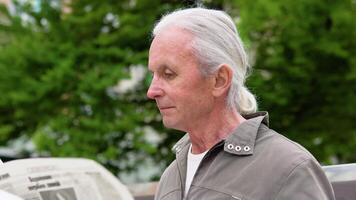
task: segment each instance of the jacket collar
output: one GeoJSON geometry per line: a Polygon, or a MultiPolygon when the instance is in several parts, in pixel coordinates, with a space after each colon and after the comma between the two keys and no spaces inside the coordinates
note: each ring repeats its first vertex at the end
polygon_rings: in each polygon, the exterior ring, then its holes
{"type": "Polygon", "coordinates": [[[185,146],[187,149],[187,145],[190,144],[189,134],[187,133],[173,146],[172,151],[174,151],[177,155],[185,146]]]}
{"type": "Polygon", "coordinates": [[[224,151],[225,151],[232,154],[239,155],[252,155],[253,153],[258,130],[261,124],[262,123],[268,126],[269,123],[268,118],[268,113],[266,112],[259,112],[255,113],[243,116],[247,120],[239,125],[230,135],[226,138],[224,146],[224,151]]]}
{"type": "MultiPolygon", "coordinates": [[[[253,154],[256,138],[261,122],[267,126],[269,125],[269,121],[268,112],[262,111],[242,116],[247,120],[239,125],[225,140],[224,145],[224,151],[232,154],[239,155],[251,155],[253,154]]],[[[185,134],[183,138],[182,138],[173,146],[172,150],[178,155],[184,148],[186,150],[189,146],[190,142],[188,134],[185,134]]]]}

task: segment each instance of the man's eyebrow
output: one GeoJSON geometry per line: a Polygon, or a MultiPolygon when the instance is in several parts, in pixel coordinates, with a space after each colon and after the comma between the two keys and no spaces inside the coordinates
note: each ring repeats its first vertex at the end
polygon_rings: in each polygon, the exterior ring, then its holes
{"type": "Polygon", "coordinates": [[[167,64],[163,64],[158,66],[157,67],[155,70],[149,69],[147,70],[151,73],[154,73],[156,71],[162,71],[162,70],[167,68],[170,69],[171,69],[167,64]]]}

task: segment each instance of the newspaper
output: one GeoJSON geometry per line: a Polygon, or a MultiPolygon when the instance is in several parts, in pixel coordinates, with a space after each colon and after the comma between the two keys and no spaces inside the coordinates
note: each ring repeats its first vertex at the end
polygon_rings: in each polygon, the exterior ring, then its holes
{"type": "Polygon", "coordinates": [[[0,200],[23,200],[23,199],[19,197],[14,195],[1,190],[0,191],[0,200]]]}
{"type": "MultiPolygon", "coordinates": [[[[32,158],[30,159],[24,159],[7,162],[4,164],[0,164],[0,190],[16,195],[25,200],[133,200],[132,196],[126,187],[114,176],[107,170],[95,161],[81,158],[32,158]]],[[[0,200],[6,200],[0,198],[0,200]]]]}

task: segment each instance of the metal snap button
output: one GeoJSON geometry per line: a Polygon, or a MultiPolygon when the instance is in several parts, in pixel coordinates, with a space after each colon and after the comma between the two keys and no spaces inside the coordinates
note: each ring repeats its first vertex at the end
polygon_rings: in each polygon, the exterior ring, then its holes
{"type": "Polygon", "coordinates": [[[234,148],[234,145],[232,144],[228,144],[227,147],[230,151],[231,150],[234,148]]]}
{"type": "Polygon", "coordinates": [[[240,152],[242,148],[240,147],[242,146],[237,146],[239,145],[235,146],[235,150],[239,152],[239,150],[240,152]]]}
{"type": "Polygon", "coordinates": [[[244,149],[244,151],[250,151],[251,148],[249,146],[245,146],[244,149]]]}
{"type": "Polygon", "coordinates": [[[180,152],[181,148],[178,144],[175,148],[175,150],[177,153],[180,152]]]}

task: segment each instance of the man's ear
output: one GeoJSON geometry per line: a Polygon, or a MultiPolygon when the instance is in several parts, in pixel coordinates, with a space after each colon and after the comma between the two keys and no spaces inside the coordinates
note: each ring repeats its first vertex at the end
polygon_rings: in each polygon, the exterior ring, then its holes
{"type": "Polygon", "coordinates": [[[213,95],[216,97],[218,97],[222,95],[229,90],[230,87],[232,82],[233,72],[231,68],[226,64],[222,64],[219,66],[219,70],[214,74],[214,82],[213,95]]]}

